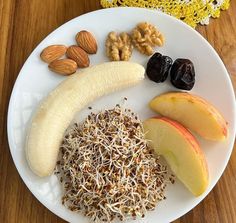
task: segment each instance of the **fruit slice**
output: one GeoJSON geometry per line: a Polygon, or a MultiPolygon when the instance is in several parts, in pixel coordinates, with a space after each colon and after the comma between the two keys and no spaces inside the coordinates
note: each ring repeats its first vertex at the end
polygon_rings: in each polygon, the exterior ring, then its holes
{"type": "Polygon", "coordinates": [[[76,113],[97,98],[104,95],[123,88],[134,85],[140,82],[144,77],[145,72],[144,67],[138,64],[129,62],[108,62],[92,67],[86,69],[69,77],[55,88],[40,105],[34,116],[30,127],[26,144],[26,154],[29,165],[35,174],[41,177],[51,175],[53,172],[57,159],[59,148],[63,138],[65,131],[76,113]]]}
{"type": "Polygon", "coordinates": [[[221,114],[217,110],[215,107],[201,97],[187,93],[181,92],[169,92],[156,97],[149,104],[151,109],[165,116],[177,121],[182,124],[186,127],[203,137],[210,140],[224,140],[227,136],[227,126],[226,122],[221,114]]]}
{"type": "Polygon", "coordinates": [[[158,154],[163,155],[167,162],[170,166],[172,170],[175,174],[192,193],[196,196],[201,195],[206,189],[208,185],[209,180],[208,173],[208,169],[204,154],[201,149],[199,145],[193,135],[185,128],[180,124],[174,121],[167,118],[151,118],[143,122],[144,130],[146,133],[146,138],[150,141],[150,145],[154,150],[158,154]]]}

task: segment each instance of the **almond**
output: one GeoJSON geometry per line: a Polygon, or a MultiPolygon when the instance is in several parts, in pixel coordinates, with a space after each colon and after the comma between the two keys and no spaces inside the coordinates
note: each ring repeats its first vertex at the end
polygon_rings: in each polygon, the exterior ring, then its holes
{"type": "Polygon", "coordinates": [[[83,67],[88,67],[90,63],[90,61],[88,55],[83,49],[78,46],[73,45],[68,48],[66,53],[67,57],[73,60],[77,63],[78,67],[85,68],[83,67]]]}
{"type": "Polygon", "coordinates": [[[60,60],[55,60],[50,63],[48,67],[49,67],[50,70],[59,74],[65,75],[69,75],[75,73],[77,69],[77,63],[74,61],[70,59],[58,59],[60,60]]]}
{"type": "Polygon", "coordinates": [[[53,61],[58,59],[64,55],[66,53],[67,47],[63,45],[51,45],[47,47],[41,52],[40,56],[43,61],[47,63],[51,63],[53,61]]]}
{"type": "Polygon", "coordinates": [[[89,32],[85,30],[81,30],[83,31],[78,32],[76,36],[76,41],[78,45],[79,46],[83,49],[89,54],[96,54],[97,50],[97,44],[96,40],[93,35],[89,32]]]}

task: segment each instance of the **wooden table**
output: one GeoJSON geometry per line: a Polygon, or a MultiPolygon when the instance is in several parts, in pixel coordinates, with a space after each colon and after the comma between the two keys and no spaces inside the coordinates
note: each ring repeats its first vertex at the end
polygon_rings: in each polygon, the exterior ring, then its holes
{"type": "MultiPolygon", "coordinates": [[[[41,205],[37,200],[29,191],[20,177],[16,169],[10,154],[7,138],[7,111],[10,95],[16,78],[22,66],[29,55],[36,46],[40,42],[52,31],[67,21],[84,13],[101,8],[98,0],[49,0],[45,1],[35,0],[0,0],[0,199],[0,222],[9,223],[46,222],[65,222],[41,205]]],[[[204,222],[211,223],[231,223],[236,222],[236,150],[234,150],[229,163],[222,177],[210,194],[198,206],[181,218],[174,222],[176,223],[204,222]]],[[[232,0],[231,5],[228,11],[223,12],[219,19],[211,21],[210,25],[196,28],[210,43],[217,51],[224,62],[230,74],[235,90],[236,87],[236,1],[232,0]]]]}

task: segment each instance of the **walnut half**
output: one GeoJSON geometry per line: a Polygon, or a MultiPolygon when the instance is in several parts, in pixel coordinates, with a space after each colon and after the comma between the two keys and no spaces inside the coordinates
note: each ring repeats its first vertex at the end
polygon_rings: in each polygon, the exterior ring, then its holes
{"type": "Polygon", "coordinates": [[[116,32],[110,32],[107,37],[106,42],[106,53],[110,60],[115,61],[127,61],[130,59],[132,52],[133,47],[132,45],[130,36],[127,33],[123,32],[120,35],[115,33],[116,32]]]}
{"type": "Polygon", "coordinates": [[[150,55],[154,54],[153,53],[153,47],[158,46],[163,46],[164,42],[164,37],[162,33],[158,31],[156,27],[146,22],[141,22],[143,23],[139,23],[133,30],[131,35],[134,46],[143,54],[150,55]]]}

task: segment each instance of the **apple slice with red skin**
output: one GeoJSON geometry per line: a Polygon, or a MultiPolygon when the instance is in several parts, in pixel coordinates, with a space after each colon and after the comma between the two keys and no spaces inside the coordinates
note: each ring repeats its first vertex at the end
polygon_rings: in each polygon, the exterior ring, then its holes
{"type": "Polygon", "coordinates": [[[227,129],[227,124],[225,120],[218,110],[214,106],[204,99],[198,96],[185,92],[169,92],[158,96],[151,100],[149,104],[150,108],[163,116],[167,117],[176,121],[180,123],[192,131],[195,132],[204,138],[211,140],[221,141],[226,139],[228,130],[227,129]]]}
{"type": "Polygon", "coordinates": [[[143,125],[146,137],[149,141],[149,146],[154,149],[155,152],[160,155],[163,155],[170,167],[174,173],[183,184],[196,196],[202,195],[206,189],[209,183],[209,179],[208,168],[205,156],[194,136],[190,133],[187,129],[177,122],[167,118],[161,117],[146,119],[143,123],[143,125]]]}

